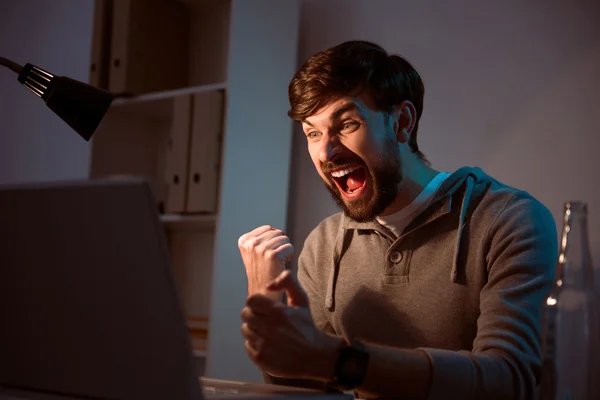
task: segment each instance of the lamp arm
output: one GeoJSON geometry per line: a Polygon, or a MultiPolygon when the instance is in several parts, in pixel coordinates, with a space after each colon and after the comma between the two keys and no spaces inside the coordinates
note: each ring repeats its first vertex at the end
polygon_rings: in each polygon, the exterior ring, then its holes
{"type": "Polygon", "coordinates": [[[22,66],[8,59],[1,57],[0,58],[0,65],[4,66],[10,69],[15,72],[15,73],[20,74],[23,68],[22,66]]]}

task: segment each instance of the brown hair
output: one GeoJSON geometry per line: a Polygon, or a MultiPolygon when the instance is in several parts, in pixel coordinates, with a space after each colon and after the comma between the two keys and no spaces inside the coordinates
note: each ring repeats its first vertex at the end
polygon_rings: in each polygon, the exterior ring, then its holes
{"type": "Polygon", "coordinates": [[[368,41],[348,41],[316,54],[306,61],[291,80],[288,91],[291,108],[288,112],[288,116],[297,121],[302,121],[329,103],[334,97],[351,94],[365,89],[370,91],[379,110],[390,114],[395,106],[406,100],[410,101],[416,109],[416,122],[409,140],[410,149],[424,160],[424,155],[418,150],[417,139],[418,125],[423,108],[424,85],[418,73],[410,63],[399,55],[390,55],[381,47],[368,41]]]}

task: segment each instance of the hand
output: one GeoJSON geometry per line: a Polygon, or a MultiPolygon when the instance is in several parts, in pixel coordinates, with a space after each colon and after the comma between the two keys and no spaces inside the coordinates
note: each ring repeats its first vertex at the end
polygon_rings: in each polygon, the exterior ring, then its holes
{"type": "Polygon", "coordinates": [[[266,285],[278,276],[284,269],[286,264],[293,255],[294,248],[289,239],[282,230],[276,229],[269,225],[265,225],[257,228],[252,231],[241,236],[238,241],[238,245],[246,271],[248,282],[248,294],[249,296],[259,293],[265,294],[274,299],[278,296],[278,292],[270,292],[266,289],[266,285]]]}
{"type": "Polygon", "coordinates": [[[284,271],[266,287],[270,290],[278,291],[285,290],[288,298],[288,306],[273,300],[262,294],[254,294],[247,299],[247,305],[242,311],[241,317],[244,322],[241,329],[242,335],[246,338],[245,347],[250,358],[258,367],[274,376],[288,378],[302,378],[328,381],[333,377],[335,364],[342,339],[327,334],[317,329],[310,314],[307,295],[289,271],[284,271]]]}

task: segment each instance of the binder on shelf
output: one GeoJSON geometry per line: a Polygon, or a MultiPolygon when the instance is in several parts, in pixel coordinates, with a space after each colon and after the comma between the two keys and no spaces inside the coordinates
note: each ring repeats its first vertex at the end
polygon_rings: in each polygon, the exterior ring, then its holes
{"type": "Polygon", "coordinates": [[[194,212],[215,213],[217,209],[218,183],[220,166],[221,140],[223,128],[224,91],[213,91],[194,94],[193,103],[193,117],[191,133],[190,158],[188,177],[187,212],[194,212]]]}
{"type": "Polygon", "coordinates": [[[94,15],[90,72],[89,80],[91,85],[103,89],[108,89],[108,80],[110,53],[110,43],[113,0],[96,0],[94,6],[94,15]]]}
{"type": "Polygon", "coordinates": [[[208,318],[202,317],[189,316],[187,322],[188,330],[193,349],[200,352],[206,351],[207,347],[208,337],[208,318]]]}
{"type": "Polygon", "coordinates": [[[173,98],[172,103],[172,119],[169,138],[168,136],[167,152],[165,170],[165,181],[167,190],[164,207],[165,213],[181,213],[186,211],[186,197],[188,177],[188,159],[190,136],[190,132],[192,105],[192,95],[184,95],[173,98]]]}
{"type": "Polygon", "coordinates": [[[161,0],[119,0],[114,2],[112,16],[111,50],[109,80],[109,90],[116,94],[134,95],[183,87],[188,83],[189,14],[184,6],[176,2],[161,0]]]}

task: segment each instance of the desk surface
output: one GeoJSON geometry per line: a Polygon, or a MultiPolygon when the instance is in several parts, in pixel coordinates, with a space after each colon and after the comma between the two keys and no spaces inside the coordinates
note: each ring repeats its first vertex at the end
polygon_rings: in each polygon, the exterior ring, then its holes
{"type": "MultiPolygon", "coordinates": [[[[328,394],[309,389],[290,387],[277,385],[221,380],[205,378],[200,378],[205,399],[209,400],[213,399],[228,400],[244,400],[242,399],[255,400],[265,399],[272,400],[280,399],[307,400],[340,400],[344,399],[349,400],[354,399],[353,395],[343,394],[328,394]]],[[[4,387],[0,385],[0,400],[89,400],[88,398],[71,395],[65,396],[58,394],[28,390],[23,390],[4,387]]]]}
{"type": "Polygon", "coordinates": [[[323,393],[312,389],[308,389],[268,384],[233,381],[221,380],[202,377],[200,380],[202,384],[204,394],[207,399],[292,399],[296,400],[307,399],[315,400],[354,399],[354,396],[347,394],[337,394],[323,393]]]}

